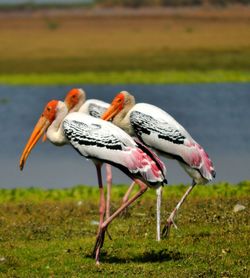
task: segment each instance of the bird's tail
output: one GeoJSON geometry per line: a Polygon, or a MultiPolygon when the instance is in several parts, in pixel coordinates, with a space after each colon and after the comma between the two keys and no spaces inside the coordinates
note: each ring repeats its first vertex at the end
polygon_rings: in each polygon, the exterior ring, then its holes
{"type": "Polygon", "coordinates": [[[130,156],[129,166],[129,170],[133,173],[138,173],[149,186],[159,186],[166,182],[166,179],[165,174],[166,172],[164,168],[164,170],[159,167],[159,162],[160,160],[157,156],[158,160],[156,162],[155,158],[147,153],[140,147],[140,146],[135,149],[133,149],[132,153],[130,156]]]}
{"type": "Polygon", "coordinates": [[[162,173],[162,174],[165,178],[164,183],[167,184],[167,178],[166,180],[167,171],[165,165],[160,159],[150,148],[145,145],[137,138],[133,138],[135,142],[136,142],[140,149],[142,149],[156,164],[158,168],[162,173]]]}
{"type": "Polygon", "coordinates": [[[205,151],[198,143],[195,143],[196,147],[199,153],[201,158],[201,162],[200,165],[199,170],[201,174],[206,180],[211,181],[214,177],[215,179],[216,173],[213,164],[207,153],[205,151]]]}

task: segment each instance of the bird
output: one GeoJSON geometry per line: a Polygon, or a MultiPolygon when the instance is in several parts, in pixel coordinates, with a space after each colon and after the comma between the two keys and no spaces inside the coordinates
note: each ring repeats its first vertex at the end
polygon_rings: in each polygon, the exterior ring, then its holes
{"type": "Polygon", "coordinates": [[[170,231],[171,226],[173,225],[177,228],[174,220],[179,209],[196,184],[206,184],[214,178],[216,173],[212,162],[205,150],[196,142],[182,125],[176,121],[173,117],[163,110],[158,107],[151,104],[143,103],[135,103],[135,97],[126,91],[123,91],[115,96],[110,106],[102,116],[102,119],[107,120],[112,119],[113,123],[121,128],[130,135],[136,137],[147,146],[155,150],[158,154],[171,159],[176,159],[189,176],[192,178],[192,183],[170,215],[162,231],[162,236],[167,237],[170,231]]]}
{"type": "MultiPolygon", "coordinates": [[[[86,95],[85,91],[79,88],[74,88],[68,92],[66,96],[64,101],[66,104],[69,110],[73,111],[77,111],[83,113],[85,113],[94,117],[100,118],[107,109],[109,107],[109,103],[99,100],[94,99],[90,99],[86,100],[86,95]]],[[[105,216],[109,218],[110,212],[110,201],[112,182],[112,171],[110,165],[106,164],[107,188],[106,211],[105,216]]],[[[160,210],[161,204],[162,186],[156,190],[157,198],[157,206],[156,212],[157,210],[156,239],[158,241],[160,241],[160,210]]],[[[134,186],[134,182],[133,182],[123,198],[123,203],[126,202],[134,186]]]]}
{"type": "MultiPolygon", "coordinates": [[[[101,101],[96,100],[92,100],[86,101],[86,95],[85,91],[79,88],[72,88],[67,94],[65,98],[64,103],[66,104],[67,112],[67,113],[71,113],[76,112],[80,110],[91,115],[97,115],[97,113],[103,113],[104,110],[105,112],[105,106],[106,108],[110,105],[109,104],[101,101]]],[[[106,163],[107,185],[107,194],[106,212],[105,214],[107,219],[109,217],[110,213],[110,194],[112,181],[111,166],[107,164],[106,163]]],[[[65,143],[66,142],[61,142],[59,138],[56,138],[49,141],[55,145],[64,145],[65,143]]],[[[47,136],[45,131],[42,140],[43,142],[47,140],[47,136]]]]}
{"type": "MultiPolygon", "coordinates": [[[[94,99],[90,99],[86,100],[86,93],[83,89],[79,88],[72,88],[66,95],[64,101],[69,111],[74,112],[78,112],[90,115],[91,116],[98,118],[102,117],[101,116],[106,110],[109,106],[109,103],[100,100],[94,99]]],[[[106,164],[106,174],[107,188],[106,209],[105,216],[107,219],[110,215],[110,200],[111,196],[112,178],[112,172],[110,164],[106,164]]]]}
{"type": "Polygon", "coordinates": [[[31,151],[45,132],[47,137],[52,143],[60,145],[69,143],[80,155],[92,160],[96,167],[100,194],[100,225],[93,252],[97,266],[100,264],[100,252],[104,242],[105,232],[109,224],[123,211],[146,191],[150,187],[157,188],[166,182],[166,168],[163,162],[148,148],[141,143],[134,140],[124,131],[110,122],[96,118],[77,112],[68,113],[67,105],[64,102],[56,100],[51,100],[45,107],[42,114],[34,128],[22,153],[19,164],[20,170],[22,170],[31,151]],[[102,163],[107,163],[118,168],[126,174],[140,186],[140,190],[132,197],[123,204],[108,218],[104,222],[105,204],[105,199],[102,182],[101,171],[101,167],[102,163]]]}
{"type": "Polygon", "coordinates": [[[86,100],[86,93],[83,89],[79,88],[72,88],[66,95],[64,101],[67,106],[68,110],[70,110],[73,112],[79,112],[84,113],[97,118],[100,118],[101,116],[106,110],[109,106],[109,103],[96,99],[90,99],[86,100]]]}
{"type": "MultiPolygon", "coordinates": [[[[86,100],[86,95],[85,91],[79,88],[74,88],[68,92],[66,96],[64,101],[66,104],[69,110],[73,111],[77,111],[83,113],[85,113],[94,117],[100,118],[105,111],[106,111],[110,104],[106,102],[100,100],[94,99],[90,99],[86,100]]],[[[110,165],[106,164],[107,182],[107,189],[106,212],[106,217],[110,216],[110,200],[112,181],[112,173],[110,165]]],[[[156,231],[157,229],[156,238],[158,242],[160,239],[160,218],[161,196],[162,192],[161,187],[156,190],[157,198],[157,220],[156,231]]],[[[134,181],[123,198],[123,203],[125,203],[129,196],[134,186],[134,181]]]]}

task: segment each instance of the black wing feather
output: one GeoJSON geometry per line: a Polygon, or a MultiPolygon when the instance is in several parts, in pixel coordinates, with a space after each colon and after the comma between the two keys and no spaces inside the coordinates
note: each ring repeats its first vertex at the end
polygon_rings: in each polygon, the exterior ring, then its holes
{"type": "Polygon", "coordinates": [[[94,124],[88,125],[84,123],[77,121],[71,121],[65,120],[63,124],[64,132],[69,141],[78,143],[80,145],[91,146],[95,146],[103,148],[104,147],[108,149],[117,150],[122,150],[124,146],[122,142],[119,140],[113,135],[109,133],[106,134],[102,132],[100,132],[101,128],[101,126],[97,124],[94,124]]]}
{"type": "Polygon", "coordinates": [[[176,129],[173,129],[167,122],[163,123],[148,115],[140,112],[138,111],[133,111],[130,116],[130,121],[133,128],[137,136],[143,141],[142,136],[144,134],[150,135],[152,133],[157,133],[158,138],[166,140],[176,144],[184,144],[184,139],[185,141],[186,137],[182,135],[180,131],[176,129]]]}

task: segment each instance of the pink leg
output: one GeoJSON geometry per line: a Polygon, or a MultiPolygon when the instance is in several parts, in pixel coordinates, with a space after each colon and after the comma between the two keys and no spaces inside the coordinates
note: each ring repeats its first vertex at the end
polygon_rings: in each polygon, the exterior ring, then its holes
{"type": "Polygon", "coordinates": [[[102,224],[101,229],[96,241],[93,253],[95,254],[96,265],[97,264],[99,264],[100,249],[102,248],[104,240],[105,232],[109,224],[124,210],[138,198],[144,193],[147,189],[148,188],[146,184],[139,180],[135,179],[135,182],[139,184],[140,188],[140,190],[135,196],[131,198],[118,209],[107,219],[102,224]]]}
{"type": "Polygon", "coordinates": [[[107,187],[107,191],[106,208],[106,219],[110,217],[110,201],[111,195],[112,179],[112,173],[111,166],[108,164],[106,164],[106,173],[107,187]]]}
{"type": "MultiPolygon", "coordinates": [[[[160,241],[161,237],[160,227],[161,217],[161,211],[160,213],[161,207],[162,191],[162,187],[161,187],[156,190],[157,194],[157,223],[156,232],[157,230],[156,236],[156,240],[159,241],[160,241]]],[[[130,186],[125,194],[123,198],[123,200],[122,204],[126,203],[135,185],[135,182],[132,182],[130,186]]],[[[123,212],[126,213],[126,212],[127,211],[123,212]]]]}
{"type": "MultiPolygon", "coordinates": [[[[122,204],[125,204],[128,200],[131,193],[136,183],[133,181],[129,187],[122,200],[122,204]]],[[[126,208],[123,212],[123,215],[127,215],[128,211],[126,208]]]]}
{"type": "Polygon", "coordinates": [[[171,226],[174,225],[175,228],[177,228],[176,223],[175,225],[174,220],[176,216],[178,210],[181,206],[194,187],[196,185],[194,181],[193,183],[188,189],[182,197],[181,199],[175,208],[171,213],[168,219],[167,218],[167,222],[164,227],[162,231],[162,237],[166,237],[165,238],[169,235],[171,226]]]}
{"type": "Polygon", "coordinates": [[[96,168],[97,172],[98,182],[100,194],[99,212],[100,216],[99,226],[98,230],[98,234],[100,233],[101,227],[104,221],[105,205],[105,198],[103,186],[102,181],[101,170],[101,166],[100,164],[96,164],[96,168]]]}
{"type": "Polygon", "coordinates": [[[122,203],[123,204],[125,204],[128,200],[133,188],[135,184],[134,180],[129,187],[123,198],[122,203]]]}

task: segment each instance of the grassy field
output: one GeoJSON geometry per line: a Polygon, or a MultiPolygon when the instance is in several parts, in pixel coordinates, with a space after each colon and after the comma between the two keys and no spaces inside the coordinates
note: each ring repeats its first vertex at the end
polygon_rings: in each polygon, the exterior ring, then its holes
{"type": "Polygon", "coordinates": [[[205,82],[242,82],[250,80],[250,26],[249,22],[250,14],[250,8],[245,6],[221,9],[168,9],[161,11],[115,11],[111,12],[84,10],[65,12],[46,11],[0,13],[0,60],[0,82],[7,84],[61,84],[78,82],[83,83],[145,83],[149,81],[154,83],[205,82]]]}
{"type": "MultiPolygon", "coordinates": [[[[0,190],[0,277],[145,277],[249,277],[250,273],[249,264],[249,241],[250,229],[249,222],[250,182],[243,182],[237,185],[231,185],[224,183],[203,187],[197,187],[183,207],[178,216],[178,230],[172,230],[169,238],[158,243],[155,240],[155,203],[154,190],[150,191],[129,209],[129,215],[117,218],[109,227],[109,231],[112,236],[112,241],[107,236],[102,252],[102,264],[97,267],[90,255],[95,241],[96,223],[98,219],[98,189],[80,186],[69,189],[56,190],[26,189],[0,190]],[[236,204],[244,205],[247,209],[237,212],[232,211],[236,204]]],[[[164,189],[164,201],[162,217],[166,219],[178,199],[185,190],[185,186],[169,186],[164,189]]],[[[120,198],[126,190],[125,186],[113,187],[113,207],[118,206],[120,198]]]]}

